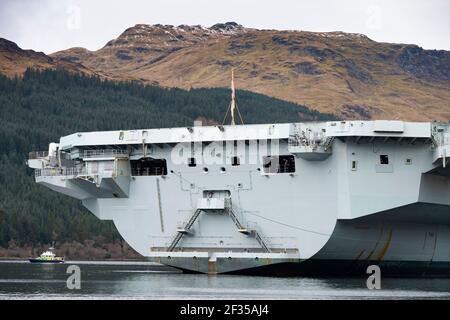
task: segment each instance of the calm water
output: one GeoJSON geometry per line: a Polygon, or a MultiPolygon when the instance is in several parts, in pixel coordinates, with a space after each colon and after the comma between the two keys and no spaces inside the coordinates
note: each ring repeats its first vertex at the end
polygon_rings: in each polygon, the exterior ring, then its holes
{"type": "Polygon", "coordinates": [[[60,265],[32,264],[25,262],[0,261],[0,299],[164,299],[450,299],[450,279],[382,279],[382,290],[368,290],[365,285],[366,279],[358,278],[329,278],[325,279],[303,278],[287,278],[236,276],[221,275],[215,276],[182,274],[151,263],[109,262],[89,262],[75,261],[60,265]],[[81,290],[69,290],[66,285],[67,275],[67,266],[77,264],[81,270],[81,290]]]}

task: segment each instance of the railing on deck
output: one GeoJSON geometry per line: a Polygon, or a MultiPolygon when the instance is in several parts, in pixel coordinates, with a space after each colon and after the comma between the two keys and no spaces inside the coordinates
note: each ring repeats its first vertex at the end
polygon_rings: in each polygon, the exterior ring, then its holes
{"type": "Polygon", "coordinates": [[[152,168],[142,168],[144,169],[138,168],[132,168],[131,173],[132,176],[154,176],[167,175],[167,169],[163,167],[154,167],[152,168]]]}
{"type": "Polygon", "coordinates": [[[44,158],[48,156],[48,151],[33,151],[28,153],[28,159],[35,159],[44,158]]]}
{"type": "Polygon", "coordinates": [[[297,135],[290,136],[288,140],[288,147],[303,147],[303,146],[315,148],[313,147],[323,147],[326,149],[331,145],[334,139],[334,137],[330,137],[320,136],[319,138],[311,139],[304,136],[299,135],[295,134],[297,135]]]}
{"type": "Polygon", "coordinates": [[[83,153],[83,158],[87,158],[106,157],[127,156],[129,154],[128,150],[118,149],[100,149],[96,150],[84,150],[83,153]]]}
{"type": "Polygon", "coordinates": [[[82,167],[69,167],[65,168],[52,168],[36,169],[35,171],[35,175],[36,177],[45,176],[68,176],[85,175],[86,173],[86,168],[82,167]]]}
{"type": "Polygon", "coordinates": [[[326,137],[323,132],[306,132],[300,131],[299,128],[295,128],[293,135],[289,136],[288,143],[288,147],[309,147],[313,149],[319,147],[323,147],[326,151],[330,147],[333,142],[334,137],[326,137]]]}
{"type": "Polygon", "coordinates": [[[434,133],[433,138],[435,142],[438,146],[450,145],[450,134],[446,133],[442,134],[435,134],[434,133]]]}
{"type": "Polygon", "coordinates": [[[449,124],[437,123],[438,124],[433,124],[431,129],[432,133],[432,139],[434,146],[446,146],[450,145],[450,122],[449,124]]]}

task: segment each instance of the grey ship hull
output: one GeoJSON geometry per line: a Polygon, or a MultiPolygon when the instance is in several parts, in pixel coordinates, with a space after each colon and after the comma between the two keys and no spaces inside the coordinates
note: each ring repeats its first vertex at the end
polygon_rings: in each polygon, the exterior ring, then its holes
{"type": "Polygon", "coordinates": [[[447,164],[450,151],[450,130],[447,124],[411,123],[396,121],[345,121],[341,122],[183,128],[79,133],[61,138],[56,154],[57,163],[52,163],[51,155],[31,158],[28,165],[36,169],[36,181],[54,190],[81,200],[84,206],[100,219],[113,221],[124,239],[138,252],[152,260],[189,272],[282,275],[347,275],[365,273],[367,265],[379,264],[383,276],[450,276],[450,168],[447,164]],[[215,152],[215,143],[231,144],[231,149],[215,152]],[[192,147],[188,152],[177,153],[182,144],[192,147]],[[279,165],[274,169],[267,166],[267,159],[279,165]]]}
{"type": "MultiPolygon", "coordinates": [[[[322,277],[367,275],[367,268],[371,265],[379,266],[384,277],[450,277],[450,261],[436,261],[437,250],[448,251],[448,242],[438,242],[437,235],[449,239],[450,235],[450,228],[432,224],[390,221],[380,217],[359,218],[358,221],[339,221],[330,239],[318,253],[309,259],[286,262],[274,263],[269,259],[252,265],[241,260],[225,260],[216,266],[219,273],[246,275],[275,276],[318,276],[322,277]],[[415,248],[408,246],[402,250],[409,238],[423,238],[423,243],[415,248]],[[388,250],[397,252],[398,259],[385,260],[384,256],[388,250]],[[357,250],[353,249],[355,240],[362,244],[357,250]],[[406,259],[409,255],[414,255],[414,251],[421,254],[419,256],[406,259]],[[360,230],[373,231],[362,236],[360,230]],[[395,231],[398,243],[394,241],[392,236],[395,231]],[[236,270],[227,272],[229,269],[236,270]]],[[[204,267],[198,260],[191,264],[191,260],[171,258],[170,259],[157,260],[177,268],[187,273],[208,273],[208,262],[204,260],[204,267]]],[[[405,212],[410,212],[415,208],[404,208],[405,212]]],[[[434,210],[433,205],[429,209],[434,210]]]]}

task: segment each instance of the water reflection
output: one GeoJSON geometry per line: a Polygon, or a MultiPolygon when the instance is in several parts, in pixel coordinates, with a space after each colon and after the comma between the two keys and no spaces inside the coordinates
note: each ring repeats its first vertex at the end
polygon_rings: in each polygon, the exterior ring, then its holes
{"type": "Polygon", "coordinates": [[[64,264],[35,264],[11,262],[0,262],[0,299],[31,298],[35,299],[72,298],[94,299],[99,298],[113,299],[117,298],[150,299],[365,299],[404,298],[408,299],[421,298],[450,298],[450,279],[396,279],[392,278],[382,279],[382,290],[368,290],[365,285],[366,278],[289,278],[234,276],[218,275],[214,276],[187,274],[181,274],[175,270],[148,263],[101,263],[71,262],[64,264]],[[69,264],[78,264],[81,269],[81,290],[69,290],[66,286],[67,277],[66,270],[69,264]]]}

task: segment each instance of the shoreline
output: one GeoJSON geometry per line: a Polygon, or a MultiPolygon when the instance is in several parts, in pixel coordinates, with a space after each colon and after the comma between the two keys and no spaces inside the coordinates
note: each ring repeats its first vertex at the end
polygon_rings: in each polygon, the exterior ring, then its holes
{"type": "MultiPolygon", "coordinates": [[[[100,237],[97,238],[81,241],[74,241],[56,242],[56,247],[53,252],[58,256],[63,256],[67,260],[90,260],[119,261],[124,260],[141,261],[146,259],[134,250],[124,241],[106,241],[100,237]]],[[[39,256],[43,252],[49,248],[52,244],[18,244],[14,241],[10,241],[6,246],[0,247],[0,260],[21,260],[39,256]]]]}
{"type": "MultiPolygon", "coordinates": [[[[138,258],[134,259],[83,259],[75,259],[65,260],[67,261],[65,262],[70,261],[97,262],[150,262],[144,257],[139,259],[138,258]]],[[[20,261],[28,261],[29,258],[5,257],[0,257],[0,262],[6,262],[11,261],[9,262],[20,261]]]]}

